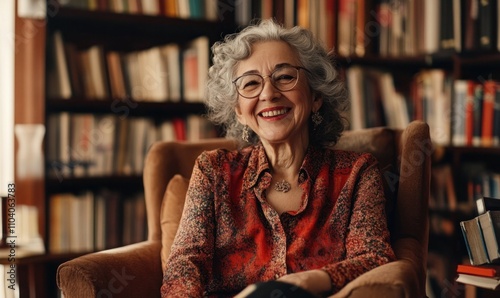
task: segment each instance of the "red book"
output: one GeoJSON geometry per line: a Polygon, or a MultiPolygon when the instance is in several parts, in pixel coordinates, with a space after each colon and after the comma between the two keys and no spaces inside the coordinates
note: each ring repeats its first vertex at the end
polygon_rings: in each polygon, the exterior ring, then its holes
{"type": "Polygon", "coordinates": [[[187,138],[186,134],[187,136],[186,129],[185,120],[181,118],[173,118],[172,121],[176,138],[177,141],[185,141],[187,138]]]}
{"type": "Polygon", "coordinates": [[[488,277],[500,277],[500,265],[495,265],[491,264],[485,265],[471,265],[459,264],[457,267],[457,273],[461,273],[474,275],[488,277]]]}

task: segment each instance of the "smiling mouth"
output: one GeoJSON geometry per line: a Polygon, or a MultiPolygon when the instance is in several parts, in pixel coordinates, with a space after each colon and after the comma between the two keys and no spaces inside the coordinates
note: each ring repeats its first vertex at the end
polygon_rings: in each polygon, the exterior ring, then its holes
{"type": "Polygon", "coordinates": [[[260,115],[265,118],[275,117],[278,116],[286,114],[289,110],[290,109],[285,108],[281,108],[283,109],[268,111],[262,112],[260,115]]]}

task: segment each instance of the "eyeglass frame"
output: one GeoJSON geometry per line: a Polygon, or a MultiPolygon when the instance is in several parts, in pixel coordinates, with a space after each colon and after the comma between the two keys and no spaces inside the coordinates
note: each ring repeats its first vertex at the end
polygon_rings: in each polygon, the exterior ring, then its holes
{"type": "Polygon", "coordinates": [[[232,81],[236,88],[237,93],[241,96],[248,99],[249,98],[254,98],[260,96],[264,88],[264,84],[265,78],[270,78],[270,82],[272,86],[281,92],[284,92],[292,90],[297,84],[298,81],[300,77],[300,69],[310,72],[307,68],[301,66],[297,66],[288,64],[284,64],[276,68],[268,75],[264,75],[264,76],[258,73],[252,73],[244,74],[238,77],[232,81]],[[288,67],[295,68],[297,71],[297,76],[295,79],[295,83],[290,89],[284,90],[282,90],[273,84],[274,80],[272,79],[272,75],[277,71],[284,67],[288,67]],[[248,97],[241,94],[237,85],[236,84],[237,81],[241,78],[250,75],[254,75],[259,76],[262,80],[261,91],[260,89],[259,93],[253,96],[248,97]]]}

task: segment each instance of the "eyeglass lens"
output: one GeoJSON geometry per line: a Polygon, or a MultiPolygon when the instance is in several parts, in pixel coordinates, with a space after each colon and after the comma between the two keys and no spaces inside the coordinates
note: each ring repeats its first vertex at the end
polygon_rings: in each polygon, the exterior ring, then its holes
{"type": "MultiPolygon", "coordinates": [[[[299,69],[291,66],[285,66],[277,69],[269,76],[272,85],[277,89],[281,91],[287,91],[292,89],[296,84],[298,80],[299,69]]],[[[235,81],[236,86],[239,94],[245,97],[254,97],[259,95],[263,89],[264,83],[264,77],[258,74],[248,74],[240,77],[235,81]]]]}

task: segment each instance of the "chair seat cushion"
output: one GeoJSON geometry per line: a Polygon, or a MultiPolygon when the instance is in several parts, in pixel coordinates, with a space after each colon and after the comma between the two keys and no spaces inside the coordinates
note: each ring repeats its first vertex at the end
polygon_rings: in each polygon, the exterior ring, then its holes
{"type": "Polygon", "coordinates": [[[178,228],[184,205],[186,194],[190,180],[178,174],[172,177],[167,186],[162,203],[160,217],[162,237],[162,245],[161,254],[162,270],[164,273],[166,261],[170,253],[171,246],[178,228]]]}

